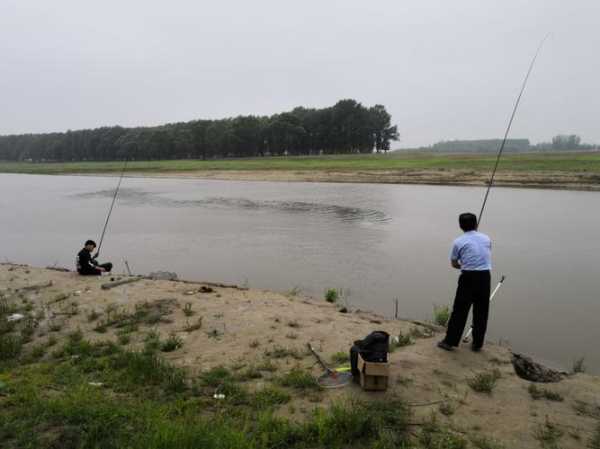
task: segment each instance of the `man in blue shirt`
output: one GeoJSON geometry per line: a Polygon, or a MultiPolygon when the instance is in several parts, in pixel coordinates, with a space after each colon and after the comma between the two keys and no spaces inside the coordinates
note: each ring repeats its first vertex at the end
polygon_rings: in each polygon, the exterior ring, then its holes
{"type": "Polygon", "coordinates": [[[488,236],[477,231],[477,217],[471,213],[464,213],[459,216],[459,226],[465,233],[454,241],[450,257],[452,267],[461,270],[452,313],[449,321],[445,338],[438,343],[439,347],[449,351],[458,346],[464,330],[471,305],[473,306],[473,340],[471,348],[474,351],[480,351],[483,345],[487,327],[491,278],[491,241],[488,236]]]}

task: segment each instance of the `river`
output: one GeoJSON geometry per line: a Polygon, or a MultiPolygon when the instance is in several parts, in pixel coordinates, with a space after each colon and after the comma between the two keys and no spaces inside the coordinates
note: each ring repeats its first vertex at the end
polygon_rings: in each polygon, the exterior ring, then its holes
{"type": "MultiPolygon", "coordinates": [[[[458,272],[450,268],[448,258],[451,242],[460,232],[457,223],[458,212],[479,210],[484,188],[367,184],[246,182],[185,179],[125,178],[104,242],[101,259],[114,261],[118,272],[124,271],[124,258],[137,274],[159,270],[176,271],[182,278],[237,283],[252,287],[286,291],[296,288],[320,298],[328,287],[343,289],[345,299],[353,308],[370,309],[391,317],[394,313],[394,299],[399,299],[399,316],[431,319],[433,305],[452,303],[458,272]]],[[[600,193],[498,188],[492,190],[481,230],[492,236],[494,261],[493,284],[504,274],[507,278],[492,307],[489,337],[568,371],[575,358],[584,357],[589,372],[600,373],[600,352],[596,346],[600,339],[600,237],[600,193]]],[[[117,180],[113,177],[16,175],[0,174],[0,256],[3,260],[40,266],[53,265],[73,267],[75,255],[87,238],[98,240],[117,180]]]]}

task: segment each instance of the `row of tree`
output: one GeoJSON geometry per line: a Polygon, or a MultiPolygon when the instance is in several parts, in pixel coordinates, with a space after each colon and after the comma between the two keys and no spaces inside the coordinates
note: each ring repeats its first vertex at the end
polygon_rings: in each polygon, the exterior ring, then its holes
{"type": "MultiPolygon", "coordinates": [[[[557,135],[553,137],[551,142],[543,142],[532,145],[528,139],[507,139],[505,144],[504,151],[514,153],[525,152],[548,151],[554,151],[558,152],[565,151],[581,151],[599,149],[598,145],[581,143],[581,136],[574,135],[557,135]]],[[[434,151],[444,153],[494,153],[498,151],[502,143],[502,139],[481,139],[479,140],[463,140],[441,141],[430,146],[417,148],[411,150],[422,151],[434,151]]]]}
{"type": "Polygon", "coordinates": [[[382,105],[366,107],[352,99],[340,100],[334,106],[321,109],[298,107],[291,111],[270,116],[245,116],[216,120],[199,120],[153,127],[124,128],[120,126],[55,133],[0,136],[0,160],[21,161],[99,161],[114,160],[201,159],[235,157],[252,157],[272,155],[299,155],[385,152],[390,149],[390,142],[398,139],[397,127],[391,125],[391,116],[382,105]]]}
{"type": "MultiPolygon", "coordinates": [[[[466,153],[476,153],[497,152],[502,142],[502,139],[482,139],[480,140],[460,140],[444,141],[433,144],[430,148],[433,151],[449,153],[455,152],[466,153]]],[[[505,151],[512,152],[524,152],[530,150],[530,141],[527,139],[507,139],[505,146],[505,151]]]]}

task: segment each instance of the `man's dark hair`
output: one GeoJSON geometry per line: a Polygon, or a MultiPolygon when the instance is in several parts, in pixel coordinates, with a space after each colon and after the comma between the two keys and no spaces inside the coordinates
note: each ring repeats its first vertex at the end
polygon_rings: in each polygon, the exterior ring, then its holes
{"type": "Polygon", "coordinates": [[[459,225],[461,229],[465,232],[473,231],[477,229],[477,216],[472,213],[462,213],[459,217],[459,225]]]}
{"type": "Polygon", "coordinates": [[[88,240],[86,241],[84,246],[93,245],[95,247],[97,246],[95,242],[92,240],[88,240]]]}

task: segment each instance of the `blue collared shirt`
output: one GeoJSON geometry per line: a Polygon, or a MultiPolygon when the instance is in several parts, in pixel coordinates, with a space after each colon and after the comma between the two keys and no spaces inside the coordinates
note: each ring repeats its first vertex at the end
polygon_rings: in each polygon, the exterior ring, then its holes
{"type": "Polygon", "coordinates": [[[458,261],[461,265],[461,270],[468,271],[478,271],[491,270],[491,239],[485,234],[475,231],[470,231],[465,233],[461,236],[454,240],[450,256],[450,260],[458,261]]]}

